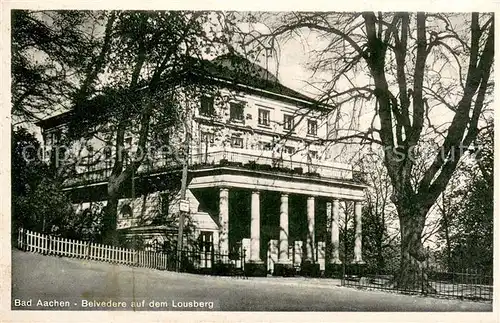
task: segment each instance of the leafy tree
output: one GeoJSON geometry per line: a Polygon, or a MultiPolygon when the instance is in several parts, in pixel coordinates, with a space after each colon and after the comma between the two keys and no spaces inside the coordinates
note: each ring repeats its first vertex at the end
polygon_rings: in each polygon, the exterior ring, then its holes
{"type": "Polygon", "coordinates": [[[461,186],[456,185],[454,190],[446,193],[442,198],[442,212],[440,236],[445,242],[444,252],[448,270],[457,270],[476,269],[486,273],[492,273],[493,265],[493,133],[493,126],[477,139],[475,144],[476,148],[475,158],[462,165],[456,175],[456,181],[462,182],[461,186]]]}
{"type": "MultiPolygon", "coordinates": [[[[116,225],[118,200],[122,197],[126,185],[146,161],[146,151],[153,145],[173,147],[172,140],[182,148],[169,152],[170,156],[162,156],[158,158],[174,158],[180,166],[189,149],[191,107],[208,86],[197,80],[203,70],[200,64],[204,58],[213,56],[221,50],[227,41],[220,33],[221,20],[226,27],[229,23],[221,13],[208,12],[154,11],[101,12],[99,24],[105,27],[93,50],[96,58],[89,62],[79,87],[72,97],[73,107],[67,132],[61,141],[69,146],[78,141],[82,147],[88,144],[90,139],[98,138],[106,147],[114,147],[113,156],[109,159],[111,171],[107,186],[107,200],[103,222],[106,241],[112,243],[117,242],[116,225]],[[127,143],[129,136],[138,140],[127,143]],[[175,128],[175,136],[170,135],[175,128]]],[[[75,173],[74,162],[59,168],[66,177],[75,173]]],[[[90,163],[83,163],[79,155],[81,151],[77,149],[78,166],[89,166],[100,162],[99,158],[90,163]]],[[[103,151],[94,151],[97,157],[103,151]]]]}
{"type": "Polygon", "coordinates": [[[313,85],[321,91],[321,101],[335,107],[331,112],[334,116],[331,120],[341,120],[345,115],[358,122],[349,122],[347,130],[341,123],[337,125],[337,135],[330,140],[336,142],[380,144],[384,152],[384,164],[390,179],[393,191],[391,198],[397,209],[401,231],[401,263],[397,283],[403,287],[420,286],[421,282],[414,279],[420,262],[424,261],[427,255],[421,241],[427,214],[447,185],[461,158],[482,130],[484,122],[481,118],[490,113],[488,109],[493,85],[490,79],[493,67],[494,49],[494,18],[492,13],[451,14],[431,13],[384,13],[380,12],[344,13],[318,12],[312,13],[294,12],[256,18],[254,13],[250,15],[249,23],[268,20],[269,32],[242,32],[243,46],[252,44],[268,50],[274,50],[279,40],[291,39],[297,34],[305,39],[315,38],[321,41],[312,53],[313,57],[310,65],[315,77],[313,85]],[[426,142],[433,142],[435,151],[414,157],[414,152],[426,142]],[[421,176],[415,179],[413,171],[417,160],[423,160],[425,167],[421,176]],[[360,125],[363,120],[368,126],[360,125]]]}
{"type": "Polygon", "coordinates": [[[12,156],[11,160],[12,180],[12,228],[14,233],[20,227],[42,233],[62,235],[66,237],[80,239],[96,239],[100,233],[100,218],[95,209],[81,214],[75,214],[71,201],[63,190],[52,169],[41,160],[44,159],[38,155],[42,153],[42,147],[36,138],[24,128],[19,128],[11,133],[12,145],[12,156]]]}
{"type": "Polygon", "coordinates": [[[18,227],[23,226],[36,229],[43,229],[43,221],[37,221],[38,215],[33,213],[28,207],[29,202],[27,196],[36,191],[37,187],[44,177],[49,174],[49,168],[41,162],[37,155],[40,148],[40,144],[37,139],[24,128],[21,128],[16,131],[12,130],[11,135],[11,164],[12,184],[11,188],[12,196],[12,205],[13,209],[12,216],[12,226],[15,231],[18,227]]]}

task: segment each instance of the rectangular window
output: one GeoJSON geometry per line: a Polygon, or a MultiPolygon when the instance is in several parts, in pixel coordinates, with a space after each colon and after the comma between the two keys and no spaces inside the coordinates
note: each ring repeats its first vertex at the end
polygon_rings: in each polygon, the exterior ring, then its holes
{"type": "Polygon", "coordinates": [[[62,132],[61,130],[57,130],[54,132],[53,139],[54,137],[53,143],[54,145],[58,145],[60,143],[62,136],[62,132]]]}
{"type": "Polygon", "coordinates": [[[199,239],[199,243],[200,249],[202,252],[209,252],[212,250],[213,246],[213,232],[209,231],[200,231],[199,239]]]}
{"type": "Polygon", "coordinates": [[[270,124],[270,110],[260,109],[258,111],[258,124],[260,125],[269,126],[270,124]]]}
{"type": "Polygon", "coordinates": [[[130,162],[130,158],[132,154],[132,137],[128,137],[124,139],[124,145],[122,148],[121,154],[121,158],[123,159],[125,165],[128,165],[130,162]]]}
{"type": "Polygon", "coordinates": [[[112,148],[108,146],[104,148],[104,157],[107,161],[108,160],[112,157],[112,148]]]}
{"type": "Polygon", "coordinates": [[[317,159],[318,157],[318,152],[313,150],[311,150],[310,149],[309,154],[312,159],[317,159]]]}
{"type": "Polygon", "coordinates": [[[59,129],[57,129],[52,132],[46,134],[46,145],[49,146],[56,146],[58,145],[60,141],[62,136],[62,131],[59,129]]]}
{"type": "Polygon", "coordinates": [[[212,97],[206,96],[202,96],[201,99],[200,111],[200,115],[208,116],[212,116],[215,115],[214,102],[214,98],[212,97]]]}
{"type": "Polygon", "coordinates": [[[161,224],[166,224],[169,216],[170,202],[170,197],[168,192],[165,192],[160,194],[160,210],[161,214],[159,218],[159,220],[163,223],[161,224]]]}
{"type": "Polygon", "coordinates": [[[244,107],[243,103],[230,102],[230,120],[235,121],[243,121],[244,119],[244,107]]]}
{"type": "Polygon", "coordinates": [[[89,145],[86,147],[87,153],[87,157],[89,160],[90,162],[93,159],[95,154],[93,146],[89,145]]]}
{"type": "Polygon", "coordinates": [[[107,169],[112,167],[113,163],[113,151],[112,147],[108,146],[107,145],[104,149],[104,156],[105,168],[107,169]]]}
{"type": "Polygon", "coordinates": [[[289,154],[291,155],[295,153],[295,147],[289,146],[285,146],[284,149],[285,153],[289,154]]]}
{"type": "Polygon", "coordinates": [[[92,171],[96,169],[96,164],[94,164],[94,156],[96,155],[93,147],[89,145],[89,146],[86,147],[87,151],[87,163],[88,171],[92,171]]]}
{"type": "Polygon", "coordinates": [[[284,118],[284,122],[283,126],[284,130],[292,130],[294,126],[294,117],[291,115],[286,115],[285,113],[284,118]]]}
{"type": "Polygon", "coordinates": [[[231,146],[234,148],[243,148],[243,138],[237,137],[232,137],[231,140],[231,146]]]}
{"type": "Polygon", "coordinates": [[[269,142],[260,142],[260,146],[261,150],[267,151],[271,151],[272,149],[272,144],[269,142]]]}
{"type": "Polygon", "coordinates": [[[317,122],[318,121],[309,119],[308,122],[308,129],[307,134],[316,136],[317,134],[317,122]]]}
{"type": "Polygon", "coordinates": [[[207,144],[211,144],[215,142],[214,141],[215,137],[213,133],[203,132],[202,131],[200,138],[201,143],[207,144]]]}

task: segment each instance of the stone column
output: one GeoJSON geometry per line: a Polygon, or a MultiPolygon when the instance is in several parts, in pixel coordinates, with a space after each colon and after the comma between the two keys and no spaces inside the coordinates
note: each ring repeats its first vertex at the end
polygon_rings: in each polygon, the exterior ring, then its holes
{"type": "Polygon", "coordinates": [[[229,196],[229,192],[228,188],[220,188],[219,193],[219,252],[222,254],[227,254],[229,251],[229,243],[228,239],[229,223],[229,202],[228,204],[229,196]]]}
{"type": "Polygon", "coordinates": [[[331,248],[332,246],[331,253],[329,263],[332,264],[341,264],[339,253],[339,200],[334,198],[332,205],[332,209],[330,225],[331,239],[331,248]]]}
{"type": "Polygon", "coordinates": [[[354,255],[354,263],[363,264],[364,262],[362,259],[362,203],[357,201],[356,200],[354,209],[355,215],[355,232],[354,255]]]}
{"type": "Polygon", "coordinates": [[[261,262],[260,255],[260,191],[253,191],[251,197],[251,223],[250,227],[251,233],[250,258],[250,261],[257,262],[261,262]]]}
{"type": "Polygon", "coordinates": [[[290,264],[289,256],[288,251],[289,253],[289,245],[288,241],[289,231],[288,194],[281,194],[280,215],[280,223],[279,246],[279,255],[278,262],[284,264],[290,264]]]}
{"type": "Polygon", "coordinates": [[[315,258],[315,218],[314,220],[315,212],[315,198],[311,196],[307,198],[307,222],[308,226],[306,244],[306,257],[305,261],[313,263],[315,258]]]}

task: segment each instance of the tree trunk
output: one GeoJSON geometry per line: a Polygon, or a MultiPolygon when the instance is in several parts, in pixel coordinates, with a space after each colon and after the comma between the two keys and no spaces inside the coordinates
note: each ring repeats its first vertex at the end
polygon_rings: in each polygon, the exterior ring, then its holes
{"type": "Polygon", "coordinates": [[[416,291],[420,291],[424,293],[432,293],[436,291],[429,285],[427,277],[425,262],[428,256],[424,250],[421,238],[424,226],[426,211],[414,206],[400,211],[401,249],[401,258],[399,271],[396,277],[395,285],[400,289],[416,291]]]}
{"type": "Polygon", "coordinates": [[[422,284],[421,275],[421,270],[418,260],[411,255],[412,248],[416,248],[415,243],[415,238],[416,232],[414,232],[415,228],[412,228],[413,222],[411,219],[405,219],[401,218],[400,224],[401,236],[401,257],[400,266],[396,281],[398,288],[414,290],[419,288],[422,284]]]}
{"type": "Polygon", "coordinates": [[[118,243],[118,233],[116,229],[117,219],[117,211],[118,203],[119,199],[117,194],[113,194],[108,197],[107,204],[104,210],[103,225],[102,240],[104,244],[117,245],[118,243]]]}

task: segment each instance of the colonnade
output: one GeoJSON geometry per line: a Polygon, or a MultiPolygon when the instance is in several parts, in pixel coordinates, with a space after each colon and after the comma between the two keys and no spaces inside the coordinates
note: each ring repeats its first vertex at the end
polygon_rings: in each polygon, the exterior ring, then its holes
{"type": "MultiPolygon", "coordinates": [[[[254,190],[251,194],[250,249],[249,251],[250,261],[256,263],[262,263],[260,256],[260,191],[254,190]]],[[[282,192],[280,200],[280,222],[279,244],[278,263],[287,265],[291,263],[289,252],[289,195],[282,192]]],[[[329,263],[334,264],[340,264],[341,262],[339,255],[339,233],[340,199],[332,198],[327,204],[326,210],[329,221],[330,242],[332,247],[329,259],[329,263]]],[[[228,237],[229,229],[229,190],[226,186],[219,189],[219,251],[226,254],[229,250],[229,241],[228,237]]],[[[314,262],[315,246],[315,208],[316,198],[313,196],[307,196],[307,231],[305,261],[314,262]]],[[[362,202],[355,200],[354,210],[355,222],[354,263],[363,263],[362,256],[362,202]]]]}

